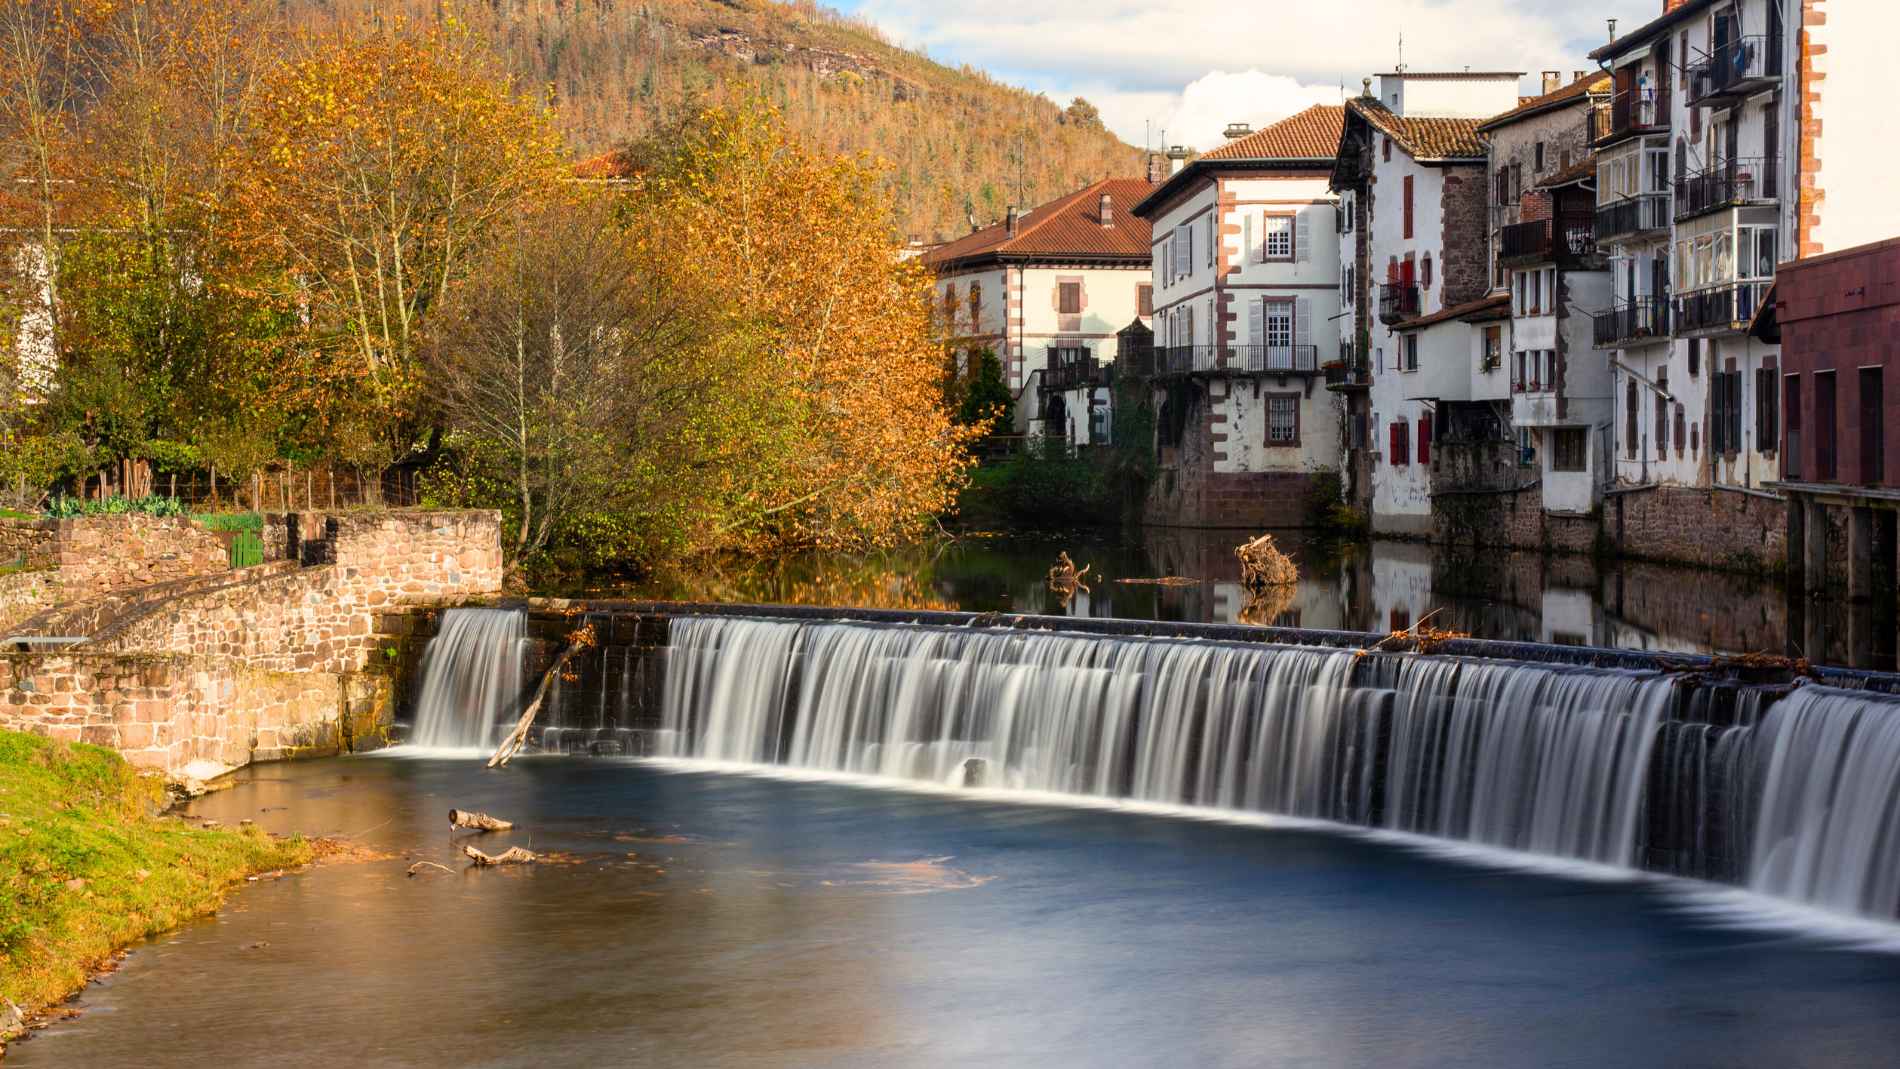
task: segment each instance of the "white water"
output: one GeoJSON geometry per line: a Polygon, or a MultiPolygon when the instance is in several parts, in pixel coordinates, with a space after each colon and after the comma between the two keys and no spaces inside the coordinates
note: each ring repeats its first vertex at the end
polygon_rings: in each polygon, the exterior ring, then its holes
{"type": "Polygon", "coordinates": [[[1057,633],[935,629],[698,618],[673,622],[662,754],[706,760],[762,763],[944,783],[958,781],[967,759],[982,760],[986,786],[1262,812],[1377,826],[1415,832],[1625,867],[1632,862],[1645,770],[1672,683],[1659,675],[1412,657],[1370,685],[1348,685],[1356,653],[1331,649],[1088,637],[1057,633]],[[1374,798],[1384,767],[1386,805],[1374,798]],[[1388,745],[1380,727],[1392,718],[1388,745]]]}
{"type": "Polygon", "coordinates": [[[445,610],[438,634],[427,643],[422,660],[412,745],[435,750],[468,750],[494,746],[500,725],[518,716],[523,689],[523,657],[526,638],[525,613],[519,610],[466,608],[445,610]]]}

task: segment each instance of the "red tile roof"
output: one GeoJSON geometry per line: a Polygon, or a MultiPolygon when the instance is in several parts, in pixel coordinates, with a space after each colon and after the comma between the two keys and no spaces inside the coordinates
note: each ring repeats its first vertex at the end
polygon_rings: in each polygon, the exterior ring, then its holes
{"type": "Polygon", "coordinates": [[[1485,159],[1488,151],[1486,139],[1478,132],[1480,119],[1398,116],[1376,100],[1361,96],[1352,100],[1345,106],[1382,133],[1394,139],[1416,160],[1423,161],[1485,159]]]}
{"type": "Polygon", "coordinates": [[[1155,188],[1143,178],[1104,179],[1036,208],[1019,218],[1016,234],[1009,237],[1006,224],[995,224],[933,249],[922,257],[923,264],[935,268],[984,257],[1064,259],[1126,258],[1147,263],[1151,258],[1151,228],[1149,222],[1134,215],[1131,209],[1155,188]],[[1110,195],[1112,226],[1104,227],[1099,222],[1099,204],[1102,193],[1110,195]]]}
{"type": "Polygon", "coordinates": [[[1597,171],[1597,161],[1594,155],[1580,160],[1536,183],[1535,189],[1545,190],[1553,189],[1573,184],[1577,182],[1595,178],[1597,171]]]}
{"type": "Polygon", "coordinates": [[[1203,155],[1202,160],[1246,159],[1251,160],[1334,160],[1344,123],[1344,105],[1315,105],[1301,112],[1225,144],[1203,155]]]}
{"type": "Polygon", "coordinates": [[[1521,99],[1518,107],[1482,122],[1477,128],[1481,133],[1580,99],[1589,94],[1599,92],[1607,94],[1613,81],[1610,76],[1599,71],[1590,73],[1548,94],[1521,99]]]}
{"type": "Polygon", "coordinates": [[[619,150],[610,150],[576,163],[572,169],[574,177],[585,180],[623,180],[633,177],[638,170],[627,154],[619,150]]]}

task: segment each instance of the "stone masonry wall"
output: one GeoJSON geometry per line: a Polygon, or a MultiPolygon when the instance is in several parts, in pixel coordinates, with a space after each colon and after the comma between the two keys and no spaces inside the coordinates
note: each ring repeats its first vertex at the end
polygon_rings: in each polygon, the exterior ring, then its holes
{"type": "Polygon", "coordinates": [[[0,636],[25,619],[28,619],[59,601],[60,589],[55,573],[45,570],[0,574],[0,636]]]}
{"type": "Polygon", "coordinates": [[[390,705],[389,682],[374,676],[268,672],[216,658],[88,653],[0,654],[0,727],[116,748],[135,766],[177,773],[196,760],[231,767],[254,761],[333,754],[369,741],[352,735],[376,720],[376,710],[390,705]]]}
{"type": "Polygon", "coordinates": [[[155,517],[143,515],[118,515],[51,521],[55,532],[54,560],[66,598],[75,600],[132,587],[228,570],[230,557],[221,538],[184,517],[155,517]]]}
{"type": "Polygon", "coordinates": [[[52,567],[56,563],[55,545],[58,534],[56,526],[50,522],[0,519],[0,566],[17,563],[36,569],[52,567]]]}

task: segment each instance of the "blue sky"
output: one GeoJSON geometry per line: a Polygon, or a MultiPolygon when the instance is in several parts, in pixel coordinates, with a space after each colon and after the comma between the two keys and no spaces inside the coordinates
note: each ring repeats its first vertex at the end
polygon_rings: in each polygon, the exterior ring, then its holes
{"type": "Polygon", "coordinates": [[[897,40],[950,64],[969,64],[1062,101],[1079,94],[1098,104],[1112,129],[1136,145],[1166,129],[1168,141],[1210,147],[1227,121],[1270,122],[1315,102],[1337,101],[1341,84],[1356,92],[1362,78],[1392,68],[1404,35],[1404,59],[1412,69],[1526,70],[1525,92],[1535,92],[1538,71],[1591,69],[1586,52],[1607,40],[1606,17],[1617,16],[1622,33],[1661,14],[1663,0],[1175,0],[1145,3],[1103,0],[847,0],[832,6],[869,19],[897,40]]]}

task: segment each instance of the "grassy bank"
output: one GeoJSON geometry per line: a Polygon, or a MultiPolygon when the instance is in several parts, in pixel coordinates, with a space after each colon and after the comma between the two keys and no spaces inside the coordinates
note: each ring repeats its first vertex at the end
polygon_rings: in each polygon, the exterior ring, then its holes
{"type": "MultiPolygon", "coordinates": [[[[156,813],[164,798],[157,778],[138,775],[113,751],[0,730],[0,996],[29,1014],[61,1000],[84,984],[90,971],[104,963],[115,949],[214,909],[232,884],[251,874],[309,860],[310,846],[302,841],[279,842],[254,831],[204,830],[156,813]]],[[[0,1043],[4,1043],[8,1006],[0,1001],[0,1043]]]]}

